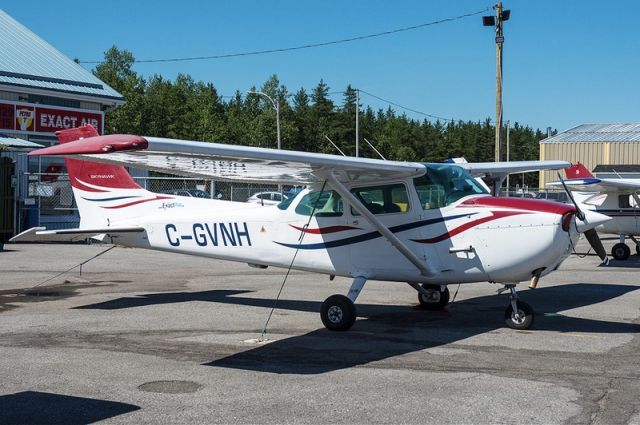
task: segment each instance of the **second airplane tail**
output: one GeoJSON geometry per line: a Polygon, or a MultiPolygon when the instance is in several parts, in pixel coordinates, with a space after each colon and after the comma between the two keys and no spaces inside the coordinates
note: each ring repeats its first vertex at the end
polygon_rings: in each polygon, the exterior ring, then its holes
{"type": "Polygon", "coordinates": [[[571,165],[569,168],[565,168],[565,174],[568,179],[589,178],[594,178],[593,174],[582,164],[580,162],[571,165]]]}

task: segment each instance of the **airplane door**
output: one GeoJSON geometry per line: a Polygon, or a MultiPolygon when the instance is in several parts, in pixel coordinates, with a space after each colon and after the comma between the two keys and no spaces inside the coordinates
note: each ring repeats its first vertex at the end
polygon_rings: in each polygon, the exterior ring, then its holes
{"type": "MultiPolygon", "coordinates": [[[[416,229],[420,213],[419,208],[411,202],[407,186],[403,183],[389,184],[354,188],[350,191],[387,227],[420,258],[424,258],[423,247],[410,240],[418,236],[416,229]]],[[[378,232],[374,226],[350,206],[348,213],[349,219],[348,225],[357,228],[358,237],[350,246],[350,258],[354,268],[364,273],[371,272],[378,276],[391,276],[398,277],[408,273],[413,274],[417,272],[416,267],[412,264],[378,232]]]]}
{"type": "Polygon", "coordinates": [[[420,238],[416,241],[422,245],[423,254],[430,266],[442,272],[446,280],[465,279],[469,275],[483,274],[485,271],[481,257],[485,254],[488,242],[487,235],[476,231],[469,231],[468,224],[473,221],[472,215],[463,209],[449,207],[445,189],[443,185],[433,181],[426,175],[414,180],[415,186],[421,212],[420,220],[422,224],[419,228],[420,238]]]}

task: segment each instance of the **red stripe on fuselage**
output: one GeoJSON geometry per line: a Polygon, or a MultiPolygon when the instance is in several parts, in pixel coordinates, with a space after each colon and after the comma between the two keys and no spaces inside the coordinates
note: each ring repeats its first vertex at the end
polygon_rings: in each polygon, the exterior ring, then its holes
{"type": "Polygon", "coordinates": [[[332,233],[349,230],[358,230],[361,228],[351,226],[347,226],[341,225],[331,226],[320,228],[307,228],[295,226],[290,224],[291,227],[297,230],[301,231],[305,233],[316,234],[327,234],[332,233]]]}
{"type": "Polygon", "coordinates": [[[102,206],[102,208],[109,209],[117,209],[135,205],[152,201],[159,200],[170,199],[174,199],[173,197],[169,196],[164,196],[158,195],[154,198],[148,199],[131,202],[120,205],[114,206],[102,206]]]}
{"type": "Polygon", "coordinates": [[[506,217],[523,214],[527,214],[530,212],[522,211],[491,211],[492,215],[468,222],[460,226],[433,238],[419,239],[411,239],[415,242],[428,244],[435,243],[448,239],[480,224],[506,217]]]}
{"type": "Polygon", "coordinates": [[[486,196],[484,197],[475,197],[465,201],[458,205],[458,208],[467,207],[500,207],[519,210],[527,212],[541,212],[562,215],[568,212],[575,212],[574,206],[551,201],[506,197],[494,197],[486,196]]]}

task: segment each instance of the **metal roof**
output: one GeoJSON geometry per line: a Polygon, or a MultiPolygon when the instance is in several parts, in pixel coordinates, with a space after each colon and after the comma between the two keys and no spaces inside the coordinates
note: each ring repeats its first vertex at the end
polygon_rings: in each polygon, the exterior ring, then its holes
{"type": "Polygon", "coordinates": [[[121,104],[124,100],[122,95],[96,77],[90,72],[67,57],[0,9],[0,75],[0,84],[24,87],[31,87],[68,93],[74,93],[108,99],[121,104]]]}
{"type": "Polygon", "coordinates": [[[10,137],[4,134],[0,134],[0,150],[7,148],[15,148],[30,149],[41,148],[45,146],[36,143],[21,139],[17,138],[10,137]]]}
{"type": "Polygon", "coordinates": [[[619,124],[583,124],[557,134],[554,136],[541,140],[540,143],[586,142],[640,142],[640,123],[621,123],[619,124]]]}

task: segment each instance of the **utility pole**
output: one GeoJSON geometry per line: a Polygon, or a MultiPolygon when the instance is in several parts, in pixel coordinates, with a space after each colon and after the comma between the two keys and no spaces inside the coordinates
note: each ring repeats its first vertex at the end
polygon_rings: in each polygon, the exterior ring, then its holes
{"type": "Polygon", "coordinates": [[[502,133],[502,106],[502,71],[503,43],[504,39],[502,21],[502,2],[498,2],[496,5],[496,84],[496,124],[495,159],[496,163],[501,161],[502,133]]]}
{"type": "MultiPolygon", "coordinates": [[[[506,161],[509,162],[510,160],[510,146],[509,142],[510,130],[510,122],[508,119],[506,122],[506,161]]],[[[507,196],[509,196],[509,174],[507,174],[506,180],[507,196]]]]}
{"type": "Polygon", "coordinates": [[[276,113],[277,138],[277,148],[279,151],[282,147],[281,144],[281,140],[280,119],[280,105],[279,96],[277,96],[275,102],[274,102],[276,113]]]}
{"type": "Polygon", "coordinates": [[[356,132],[355,139],[356,137],[355,144],[355,156],[359,158],[359,89],[356,89],[356,132]]]}
{"type": "Polygon", "coordinates": [[[509,19],[510,15],[510,10],[503,10],[502,6],[502,2],[498,2],[495,6],[495,16],[483,16],[483,26],[495,26],[496,58],[496,96],[495,151],[494,160],[497,162],[501,161],[502,130],[503,114],[502,94],[503,46],[504,41],[503,28],[503,22],[509,19]]]}

